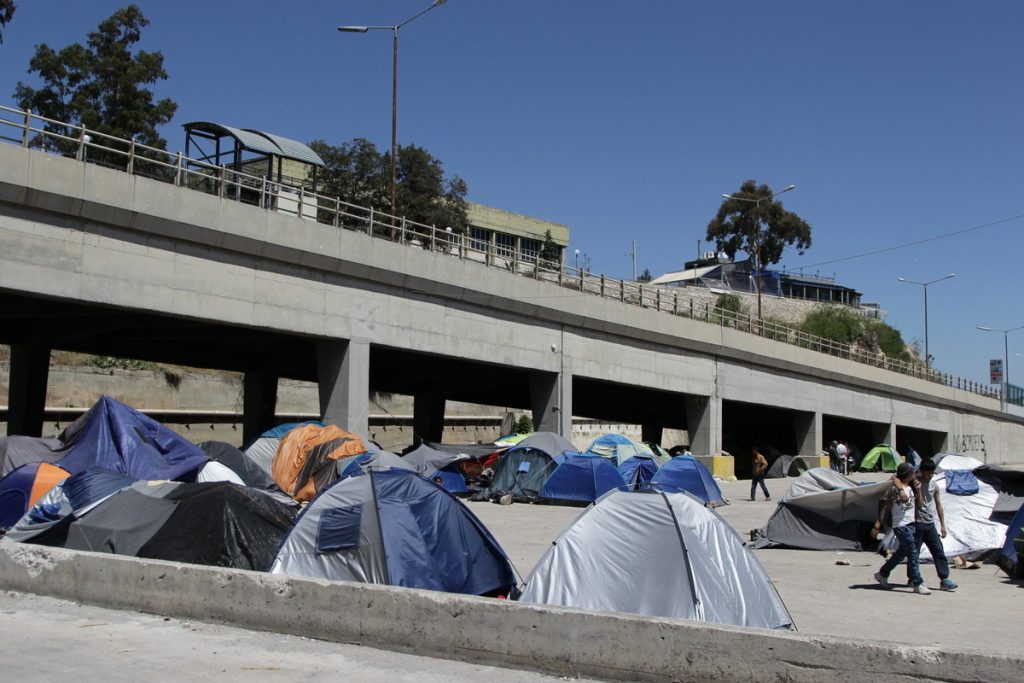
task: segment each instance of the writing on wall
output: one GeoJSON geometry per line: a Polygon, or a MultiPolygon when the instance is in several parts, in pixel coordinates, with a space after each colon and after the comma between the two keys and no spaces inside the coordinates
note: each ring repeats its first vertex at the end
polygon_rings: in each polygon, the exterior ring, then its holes
{"type": "Polygon", "coordinates": [[[985,443],[985,436],[980,432],[975,434],[963,434],[955,436],[950,440],[951,451],[963,454],[977,452],[984,455],[987,453],[985,443]]]}

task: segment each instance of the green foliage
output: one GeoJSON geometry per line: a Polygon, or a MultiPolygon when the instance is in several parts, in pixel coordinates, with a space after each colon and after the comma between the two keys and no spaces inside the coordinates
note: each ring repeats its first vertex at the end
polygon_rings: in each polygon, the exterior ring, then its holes
{"type": "Polygon", "coordinates": [[[716,250],[725,252],[730,259],[740,250],[751,256],[758,267],[779,262],[786,246],[796,246],[799,255],[811,246],[811,226],[793,212],[786,211],[778,200],[771,199],[773,192],[767,184],[757,185],[755,180],[747,180],[742,184],[739,192],[733,193],[733,199],[728,198],[723,201],[716,215],[708,224],[705,240],[716,243],[716,250]]]}
{"type": "Polygon", "coordinates": [[[533,422],[531,416],[527,414],[523,414],[515,422],[513,430],[515,434],[526,434],[534,432],[533,422]]]}
{"type": "Polygon", "coordinates": [[[637,282],[652,282],[653,276],[649,269],[645,268],[643,272],[637,277],[637,282]]]}
{"type": "MultiPolygon", "coordinates": [[[[148,146],[166,149],[166,141],[159,136],[156,127],[170,121],[178,106],[168,97],[155,102],[153,92],[144,86],[167,78],[161,52],[132,51],[132,46],[141,39],[141,30],[150,23],[136,5],[128,5],[100,23],[98,29],[88,35],[87,45],[75,43],[57,52],[45,44],[38,45],[29,65],[29,73],[36,73],[44,85],[39,90],[18,82],[14,97],[20,107],[59,121],[82,125],[91,130],[126,139],[132,138],[148,146]]],[[[63,126],[47,123],[46,130],[61,134],[69,134],[63,126]]]]}
{"type": "MultiPolygon", "coordinates": [[[[446,177],[441,162],[424,149],[413,145],[399,147],[396,191],[397,215],[422,224],[435,226],[440,230],[450,227],[456,232],[464,230],[468,225],[466,194],[468,190],[466,183],[457,176],[446,177]]],[[[383,213],[391,213],[390,200],[390,156],[380,152],[372,142],[361,137],[338,146],[331,146],[323,140],[314,140],[309,146],[325,160],[326,168],[321,172],[319,190],[320,194],[338,197],[344,201],[383,213]]]]}
{"type": "Polygon", "coordinates": [[[735,326],[738,320],[747,316],[747,310],[745,305],[739,296],[727,293],[718,295],[712,313],[712,321],[729,326],[735,326]]]}
{"type": "Polygon", "coordinates": [[[846,344],[856,344],[870,352],[882,352],[888,357],[912,362],[913,357],[907,350],[905,343],[900,332],[883,321],[866,319],[846,307],[836,305],[819,309],[807,315],[799,329],[805,333],[846,344]]]}
{"type": "Polygon", "coordinates": [[[108,356],[95,356],[90,359],[90,364],[98,368],[105,369],[146,370],[154,368],[154,364],[147,361],[120,358],[108,356]]]}
{"type": "Polygon", "coordinates": [[[560,264],[561,256],[561,249],[554,241],[550,229],[546,230],[544,240],[539,254],[539,258],[544,265],[551,266],[556,266],[560,264]]]}
{"type": "MultiPolygon", "coordinates": [[[[13,17],[16,7],[15,3],[11,0],[0,0],[0,28],[4,28],[9,23],[13,17]]],[[[3,43],[3,35],[0,31],[0,43],[3,43]]]]}

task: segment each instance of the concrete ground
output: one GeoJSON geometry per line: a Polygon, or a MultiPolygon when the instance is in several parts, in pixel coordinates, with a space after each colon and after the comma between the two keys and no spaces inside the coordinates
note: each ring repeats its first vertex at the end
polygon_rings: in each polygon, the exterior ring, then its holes
{"type": "MultiPolygon", "coordinates": [[[[960,586],[956,592],[934,592],[929,596],[916,595],[906,586],[885,590],[872,580],[883,559],[871,552],[843,552],[766,549],[753,551],[769,574],[801,633],[857,639],[889,640],[898,643],[992,652],[1024,657],[1024,643],[1019,636],[1020,615],[1024,613],[1024,584],[1012,582],[994,565],[983,565],[980,569],[962,570],[951,567],[951,576],[960,586]],[[837,560],[849,560],[849,565],[836,565],[837,560]]],[[[516,504],[505,506],[483,502],[471,502],[470,507],[491,530],[525,578],[558,533],[578,515],[583,509],[544,505],[516,504]]],[[[750,480],[721,483],[721,490],[732,503],[717,510],[746,541],[751,530],[762,526],[775,509],[776,500],[783,495],[792,479],[777,479],[766,482],[773,500],[767,503],[759,489],[755,503],[749,500],[750,480]]],[[[921,567],[927,585],[936,590],[939,583],[933,565],[927,564],[921,567]]],[[[884,474],[857,474],[857,480],[878,481],[884,474]]],[[[895,580],[905,575],[899,567],[890,578],[895,580]]]]}

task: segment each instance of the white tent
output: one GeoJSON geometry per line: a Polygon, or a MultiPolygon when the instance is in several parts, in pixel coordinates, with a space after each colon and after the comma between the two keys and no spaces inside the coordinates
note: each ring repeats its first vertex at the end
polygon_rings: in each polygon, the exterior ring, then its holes
{"type": "Polygon", "coordinates": [[[680,492],[614,490],[583,512],[554,542],[528,577],[520,601],[542,604],[680,618],[725,624],[784,629],[793,629],[792,619],[762,566],[728,524],[694,497],[680,492]]]}
{"type": "MultiPolygon", "coordinates": [[[[942,541],[945,554],[949,560],[958,555],[976,556],[1001,547],[1005,541],[1007,525],[991,519],[1000,494],[993,486],[978,478],[978,492],[970,495],[957,495],[947,492],[947,471],[973,471],[985,464],[968,456],[948,454],[939,461],[939,470],[934,477],[939,491],[939,499],[943,508],[947,535],[942,541]]],[[[921,548],[921,559],[931,560],[931,555],[926,546],[921,548]]]]}

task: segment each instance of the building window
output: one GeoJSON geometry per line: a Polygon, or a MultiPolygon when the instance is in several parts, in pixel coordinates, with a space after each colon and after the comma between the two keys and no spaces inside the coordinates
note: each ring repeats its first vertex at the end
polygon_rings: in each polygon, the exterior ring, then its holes
{"type": "Polygon", "coordinates": [[[475,250],[486,253],[490,238],[490,231],[476,227],[471,227],[469,235],[469,248],[475,250]]]}
{"type": "Polygon", "coordinates": [[[516,244],[516,240],[515,236],[501,233],[495,233],[496,249],[496,253],[499,257],[506,258],[514,258],[516,244]]]}
{"type": "Polygon", "coordinates": [[[521,241],[521,253],[522,260],[529,262],[533,262],[538,259],[541,248],[541,243],[539,240],[523,238],[521,241]]]}

